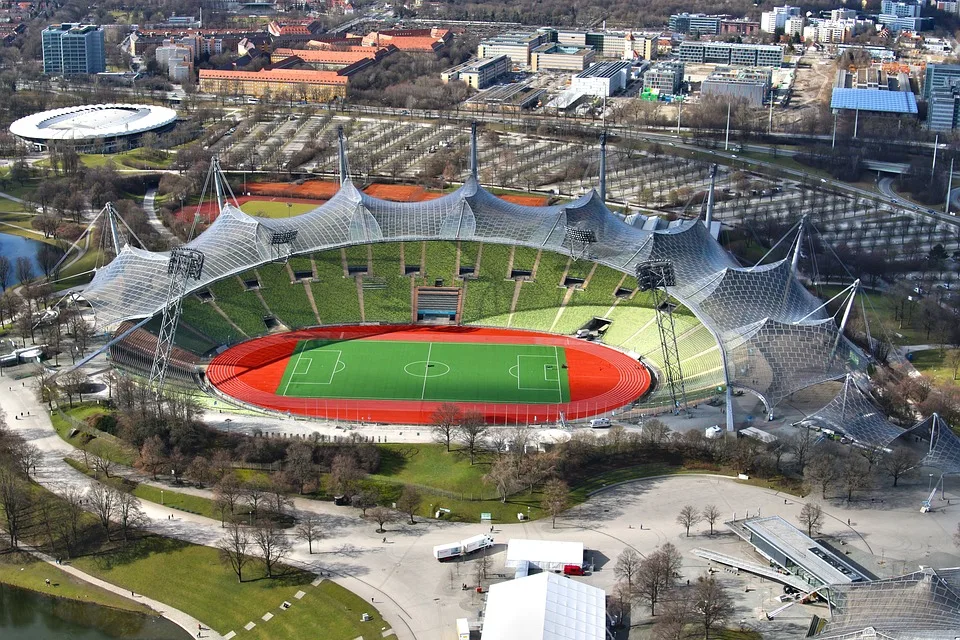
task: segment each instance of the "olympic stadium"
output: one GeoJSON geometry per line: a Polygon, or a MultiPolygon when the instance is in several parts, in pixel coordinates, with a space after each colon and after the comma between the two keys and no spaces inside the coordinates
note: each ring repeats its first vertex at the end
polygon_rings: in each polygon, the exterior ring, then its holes
{"type": "Polygon", "coordinates": [[[56,109],[29,115],[13,122],[10,126],[10,133],[44,151],[52,144],[62,143],[71,145],[79,151],[92,152],[110,152],[119,150],[122,145],[135,146],[139,137],[148,132],[158,133],[170,129],[177,120],[176,110],[150,105],[124,104],[98,104],[56,109]]]}
{"type": "MultiPolygon", "coordinates": [[[[755,394],[770,411],[795,391],[863,369],[869,358],[844,335],[836,317],[800,283],[796,248],[779,262],[742,268],[709,233],[701,218],[665,222],[636,214],[625,220],[604,205],[604,177],[597,189],[567,204],[537,207],[512,204],[478,185],[474,143],[469,177],[458,190],[425,202],[400,203],[381,200],[362,193],[350,179],[345,142],[341,137],[341,188],[328,202],[305,214],[285,219],[254,218],[225,201],[212,226],[181,248],[202,255],[202,274],[185,279],[176,296],[184,309],[173,349],[165,364],[171,380],[198,384],[211,393],[281,413],[364,421],[424,423],[442,402],[456,402],[481,412],[493,423],[579,419],[616,411],[677,406],[677,375],[682,375],[682,400],[693,402],[739,390],[755,394]],[[653,262],[672,265],[668,300],[657,300],[638,288],[637,268],[653,262]],[[662,335],[664,314],[675,337],[666,351],[662,335]]],[[[82,292],[102,328],[117,329],[111,351],[115,364],[139,371],[154,369],[163,313],[172,292],[171,253],[152,253],[126,245],[82,292]]]]}

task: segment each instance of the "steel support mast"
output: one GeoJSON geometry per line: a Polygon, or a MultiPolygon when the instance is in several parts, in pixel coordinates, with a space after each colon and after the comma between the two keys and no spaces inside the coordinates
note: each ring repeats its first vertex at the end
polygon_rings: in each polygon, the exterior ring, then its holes
{"type": "Polygon", "coordinates": [[[165,382],[177,327],[182,311],[182,301],[189,281],[201,279],[204,260],[203,252],[185,247],[177,247],[172,250],[168,266],[169,283],[166,301],[162,315],[162,319],[149,381],[159,399],[165,382]]]}
{"type": "Polygon", "coordinates": [[[683,377],[676,337],[675,323],[672,313],[673,309],[669,300],[668,286],[675,286],[675,276],[671,262],[663,260],[655,260],[638,263],[636,273],[639,291],[650,291],[653,298],[656,322],[662,349],[663,365],[663,373],[666,378],[674,408],[679,411],[688,409],[683,377]]]}

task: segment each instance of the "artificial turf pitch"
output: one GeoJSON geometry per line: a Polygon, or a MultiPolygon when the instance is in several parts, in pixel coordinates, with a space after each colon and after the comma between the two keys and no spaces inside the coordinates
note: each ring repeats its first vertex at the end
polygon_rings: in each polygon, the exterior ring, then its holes
{"type": "Polygon", "coordinates": [[[563,347],[513,344],[479,343],[443,343],[368,339],[343,341],[311,340],[300,341],[290,358],[276,392],[280,396],[310,398],[326,398],[546,404],[568,402],[570,398],[565,351],[563,347]]]}

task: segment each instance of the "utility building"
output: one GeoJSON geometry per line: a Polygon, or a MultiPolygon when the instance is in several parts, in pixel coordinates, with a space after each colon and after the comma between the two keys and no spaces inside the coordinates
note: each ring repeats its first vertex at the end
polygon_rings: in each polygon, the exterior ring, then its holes
{"type": "Polygon", "coordinates": [[[616,62],[598,63],[580,72],[573,77],[570,88],[585,94],[597,97],[609,97],[622,90],[626,87],[631,64],[626,61],[616,62]]]}

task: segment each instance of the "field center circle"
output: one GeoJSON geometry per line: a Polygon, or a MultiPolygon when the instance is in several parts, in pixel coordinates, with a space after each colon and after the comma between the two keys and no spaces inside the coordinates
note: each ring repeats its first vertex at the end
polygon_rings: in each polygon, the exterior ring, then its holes
{"type": "Polygon", "coordinates": [[[431,378],[444,376],[450,372],[450,367],[446,364],[442,362],[432,361],[413,361],[404,366],[404,372],[412,376],[420,378],[431,378]]]}

